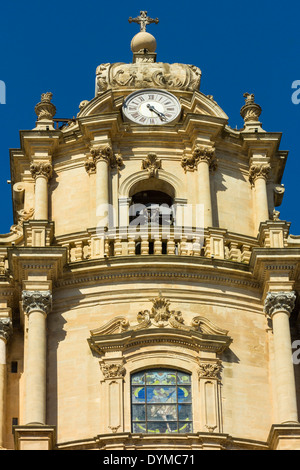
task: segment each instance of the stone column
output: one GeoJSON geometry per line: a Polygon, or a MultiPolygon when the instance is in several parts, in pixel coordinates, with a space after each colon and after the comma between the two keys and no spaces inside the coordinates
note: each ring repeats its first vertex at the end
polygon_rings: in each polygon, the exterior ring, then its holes
{"type": "Polygon", "coordinates": [[[292,359],[292,353],[290,327],[289,320],[290,315],[294,307],[296,297],[294,292],[269,292],[266,297],[265,304],[265,312],[272,320],[273,327],[274,347],[275,375],[276,374],[275,380],[277,396],[277,407],[278,417],[280,424],[287,423],[298,423],[298,417],[294,369],[292,359]]]}
{"type": "Polygon", "coordinates": [[[32,175],[35,180],[35,220],[48,220],[48,181],[52,174],[52,165],[48,162],[44,163],[40,162],[38,163],[32,163],[30,169],[32,175]]]}
{"type": "Polygon", "coordinates": [[[206,147],[197,146],[193,152],[193,156],[195,160],[198,165],[198,177],[199,199],[199,204],[203,204],[204,208],[204,228],[211,227],[213,226],[213,221],[212,204],[211,195],[210,174],[210,170],[215,168],[216,164],[214,156],[214,149],[206,147]]]}
{"type": "Polygon", "coordinates": [[[35,423],[46,424],[46,343],[47,339],[46,334],[46,317],[51,308],[52,299],[52,295],[50,291],[23,291],[22,298],[24,311],[28,317],[27,358],[25,368],[25,376],[26,392],[25,399],[25,424],[35,423]]]}
{"type": "Polygon", "coordinates": [[[262,222],[269,220],[269,212],[267,192],[267,186],[266,182],[271,168],[269,164],[265,163],[260,164],[256,163],[256,164],[251,165],[249,172],[249,179],[255,191],[255,202],[256,216],[256,220],[257,230],[262,222]]]}
{"type": "Polygon", "coordinates": [[[0,319],[0,450],[3,446],[4,442],[5,413],[6,406],[6,372],[7,374],[6,365],[6,345],[12,331],[12,323],[10,318],[6,317],[0,319]]]}
{"type": "Polygon", "coordinates": [[[96,214],[98,222],[96,226],[101,227],[109,226],[109,168],[112,163],[113,155],[112,148],[108,145],[96,147],[91,149],[91,154],[95,165],[96,173],[96,214]]]}

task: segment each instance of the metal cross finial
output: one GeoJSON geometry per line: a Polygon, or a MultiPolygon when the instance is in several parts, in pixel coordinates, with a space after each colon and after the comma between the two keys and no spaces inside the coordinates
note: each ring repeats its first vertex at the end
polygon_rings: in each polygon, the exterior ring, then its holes
{"type": "Polygon", "coordinates": [[[156,25],[159,21],[159,18],[153,19],[147,16],[147,11],[140,11],[140,16],[139,16],[135,18],[130,17],[128,21],[131,23],[134,22],[140,24],[140,31],[142,32],[146,32],[146,26],[152,23],[156,23],[156,25]]]}

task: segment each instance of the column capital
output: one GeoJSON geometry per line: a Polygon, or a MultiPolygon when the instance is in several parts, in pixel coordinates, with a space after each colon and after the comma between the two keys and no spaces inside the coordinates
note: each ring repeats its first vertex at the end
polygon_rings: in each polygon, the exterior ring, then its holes
{"type": "Polygon", "coordinates": [[[33,311],[39,310],[48,315],[52,307],[52,295],[51,291],[28,291],[24,290],[22,293],[22,299],[24,312],[28,315],[33,311]]]}
{"type": "Polygon", "coordinates": [[[93,147],[90,151],[90,152],[95,163],[96,163],[100,160],[107,162],[108,164],[110,163],[113,156],[112,146],[108,145],[100,145],[102,146],[93,147]]]}
{"type": "Polygon", "coordinates": [[[217,164],[215,157],[215,149],[212,147],[208,147],[196,145],[193,150],[191,155],[186,155],[186,154],[182,157],[181,164],[185,172],[189,171],[193,171],[197,168],[199,163],[204,162],[208,164],[211,169],[216,169],[217,164]]]}
{"type": "Polygon", "coordinates": [[[52,166],[50,162],[32,162],[30,166],[30,171],[33,178],[36,179],[38,176],[42,176],[48,180],[51,178],[52,174],[52,166]]]}
{"type": "Polygon", "coordinates": [[[289,317],[295,306],[296,295],[294,291],[288,292],[281,291],[283,292],[268,292],[265,301],[265,306],[264,304],[266,315],[272,317],[276,312],[282,311],[286,312],[289,317]]]}
{"type": "Polygon", "coordinates": [[[86,158],[85,165],[86,170],[89,174],[96,173],[96,166],[97,162],[102,161],[106,162],[111,168],[116,168],[119,170],[123,165],[123,159],[121,154],[114,154],[111,145],[102,145],[96,146],[91,148],[90,153],[86,158]]]}
{"type": "Polygon", "coordinates": [[[253,185],[258,178],[262,178],[266,181],[268,178],[271,167],[269,163],[255,163],[250,166],[249,171],[249,180],[252,185],[253,185]]]}
{"type": "Polygon", "coordinates": [[[12,333],[12,321],[11,319],[6,317],[2,317],[1,319],[0,317],[0,339],[2,339],[6,342],[8,341],[12,333]]]}

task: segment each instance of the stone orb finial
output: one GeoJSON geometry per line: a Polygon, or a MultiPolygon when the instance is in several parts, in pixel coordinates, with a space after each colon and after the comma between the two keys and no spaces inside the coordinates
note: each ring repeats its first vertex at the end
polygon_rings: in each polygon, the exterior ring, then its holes
{"type": "Polygon", "coordinates": [[[154,36],[147,32],[138,32],[133,38],[131,42],[131,49],[133,53],[139,52],[141,50],[147,49],[150,53],[154,53],[156,49],[156,44],[157,46],[156,40],[154,36]]]}

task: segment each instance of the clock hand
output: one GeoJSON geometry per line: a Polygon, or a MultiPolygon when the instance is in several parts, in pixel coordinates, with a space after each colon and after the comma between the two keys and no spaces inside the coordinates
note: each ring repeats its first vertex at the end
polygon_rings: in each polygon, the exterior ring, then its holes
{"type": "Polygon", "coordinates": [[[165,115],[154,108],[155,107],[149,104],[147,104],[147,106],[149,110],[154,112],[159,116],[162,121],[166,120],[166,119],[165,115]]]}

